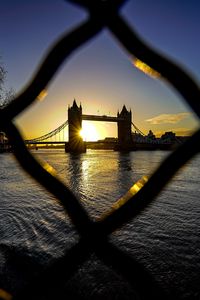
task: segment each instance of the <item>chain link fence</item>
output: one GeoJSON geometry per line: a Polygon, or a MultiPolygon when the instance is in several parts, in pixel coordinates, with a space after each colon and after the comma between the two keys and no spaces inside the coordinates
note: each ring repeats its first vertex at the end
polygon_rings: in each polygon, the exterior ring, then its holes
{"type": "Polygon", "coordinates": [[[93,221],[74,194],[60,181],[54,176],[48,172],[38,163],[25,146],[23,139],[13,120],[20,113],[31,104],[46,87],[64,61],[68,59],[73,52],[77,51],[79,47],[98,34],[106,27],[118,41],[127,53],[161,75],[161,80],[164,79],[178,91],[183,99],[191,108],[196,115],[200,118],[200,92],[198,84],[183,70],[176,64],[147,46],[134,31],[119,13],[120,8],[126,0],[68,0],[76,5],[80,5],[89,12],[88,20],[63,37],[51,48],[32,81],[23,93],[18,96],[8,105],[0,110],[0,129],[6,133],[14,149],[14,155],[24,169],[28,173],[58,199],[70,217],[80,237],[76,245],[66,252],[65,256],[56,261],[38,276],[15,297],[14,297],[1,290],[1,299],[68,299],[66,295],[62,295],[61,283],[71,278],[76,270],[88,259],[91,254],[95,254],[104,264],[110,267],[122,276],[133,288],[136,292],[136,299],[173,299],[173,295],[167,295],[158,285],[147,271],[129,255],[110,243],[108,238],[111,233],[130,220],[134,218],[152,202],[181,166],[200,151],[200,129],[195,132],[187,141],[170,154],[151,177],[147,181],[145,178],[135,185],[139,187],[136,192],[116,205],[106,214],[97,221],[93,221]]]}

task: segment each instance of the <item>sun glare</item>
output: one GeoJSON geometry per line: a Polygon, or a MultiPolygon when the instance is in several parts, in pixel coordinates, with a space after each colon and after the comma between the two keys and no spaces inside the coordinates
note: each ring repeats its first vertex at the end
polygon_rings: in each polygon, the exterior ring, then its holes
{"type": "Polygon", "coordinates": [[[80,134],[84,141],[97,141],[99,139],[99,135],[94,125],[93,125],[89,123],[84,122],[82,125],[82,131],[81,129],[80,134]]]}

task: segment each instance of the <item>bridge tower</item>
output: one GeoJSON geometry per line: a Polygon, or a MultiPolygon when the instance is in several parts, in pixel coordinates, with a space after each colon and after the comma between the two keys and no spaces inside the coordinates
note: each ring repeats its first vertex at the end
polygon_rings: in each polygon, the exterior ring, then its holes
{"type": "Polygon", "coordinates": [[[77,153],[81,153],[86,151],[86,147],[85,143],[80,135],[80,132],[82,128],[82,109],[81,104],[79,108],[78,106],[75,99],[74,98],[73,104],[72,106],[68,108],[68,125],[69,141],[65,146],[65,150],[66,152],[77,153]]]}
{"type": "Polygon", "coordinates": [[[132,138],[131,128],[132,118],[132,112],[127,110],[126,106],[124,105],[121,112],[117,114],[118,122],[117,120],[118,126],[118,145],[116,150],[122,150],[126,151],[133,150],[133,146],[134,146],[132,138]]]}

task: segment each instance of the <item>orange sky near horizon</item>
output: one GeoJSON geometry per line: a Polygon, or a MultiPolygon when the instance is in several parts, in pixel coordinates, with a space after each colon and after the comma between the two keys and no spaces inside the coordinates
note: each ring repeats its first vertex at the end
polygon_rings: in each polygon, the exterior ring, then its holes
{"type": "MultiPolygon", "coordinates": [[[[165,131],[171,131],[175,132],[179,136],[184,136],[191,135],[198,123],[192,116],[191,112],[181,112],[183,113],[169,114],[162,114],[155,116],[152,118],[141,121],[138,115],[137,117],[137,121],[133,123],[145,134],[148,134],[149,130],[152,130],[155,135],[159,138],[165,131]]],[[[64,110],[61,108],[54,111],[49,111],[47,116],[44,117],[40,114],[34,113],[34,108],[32,107],[29,112],[24,113],[22,118],[17,118],[16,121],[25,139],[30,139],[38,137],[43,135],[55,129],[67,120],[67,109],[68,105],[66,105],[64,110]],[[35,116],[35,125],[34,122],[34,114],[35,116]],[[30,119],[29,114],[32,114],[30,119]]],[[[117,137],[117,123],[107,122],[87,121],[83,121],[82,126],[85,132],[90,131],[83,139],[89,141],[103,139],[106,137],[117,137]]],[[[115,114],[110,112],[102,114],[98,111],[89,110],[89,112],[84,110],[84,105],[82,104],[84,114],[102,115],[113,116],[117,116],[117,111],[115,114]]],[[[63,134],[62,132],[58,138],[63,138],[60,136],[64,136],[65,140],[68,140],[68,127],[66,127],[63,134]]],[[[136,119],[133,113],[132,120],[136,119]]],[[[132,127],[133,132],[136,130],[132,127]]]]}

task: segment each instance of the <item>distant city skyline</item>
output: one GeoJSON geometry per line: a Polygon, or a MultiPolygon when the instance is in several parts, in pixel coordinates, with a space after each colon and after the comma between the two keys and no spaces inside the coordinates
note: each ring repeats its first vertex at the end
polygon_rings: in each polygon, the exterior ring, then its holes
{"type": "MultiPolygon", "coordinates": [[[[33,138],[51,131],[67,120],[67,105],[71,105],[75,97],[78,104],[82,102],[84,114],[110,115],[115,116],[125,103],[127,109],[132,109],[133,121],[145,134],[151,129],[157,137],[166,131],[172,131],[179,135],[189,135],[198,124],[193,114],[177,93],[168,85],[160,79],[152,79],[137,69],[133,63],[134,58],[130,58],[128,54],[120,47],[109,31],[105,29],[102,33],[76,51],[67,63],[62,66],[47,88],[47,94],[44,100],[35,103],[23,113],[15,119],[25,138],[33,138]]],[[[40,2],[20,0],[8,0],[1,3],[0,20],[0,33],[1,37],[0,52],[1,59],[8,73],[7,77],[6,86],[13,88],[17,92],[24,88],[31,78],[48,49],[64,32],[72,29],[86,19],[87,15],[85,11],[80,8],[65,1],[44,0],[40,2]]],[[[141,36],[152,46],[177,61],[199,81],[200,75],[200,42],[198,37],[200,25],[200,4],[196,1],[177,0],[173,1],[156,0],[151,4],[146,0],[135,1],[129,0],[124,6],[121,13],[141,36]]],[[[116,138],[117,134],[116,123],[90,123],[100,139],[111,136],[116,138]]]]}

